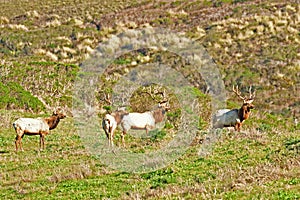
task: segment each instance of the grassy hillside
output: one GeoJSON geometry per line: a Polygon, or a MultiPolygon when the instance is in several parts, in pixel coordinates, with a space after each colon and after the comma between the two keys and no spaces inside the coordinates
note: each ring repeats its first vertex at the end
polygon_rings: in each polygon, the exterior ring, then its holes
{"type": "MultiPolygon", "coordinates": [[[[70,1],[33,1],[14,0],[3,3],[0,13],[0,157],[0,199],[258,199],[300,199],[300,126],[298,122],[300,117],[300,24],[300,7],[297,1],[216,0],[172,1],[167,0],[151,1],[70,1]],[[146,26],[165,28],[182,32],[184,36],[204,46],[220,71],[227,93],[227,108],[238,108],[241,103],[231,91],[232,85],[238,85],[244,93],[251,84],[256,91],[255,108],[250,118],[243,124],[241,133],[225,130],[212,134],[209,130],[212,100],[208,93],[208,89],[201,74],[192,71],[189,64],[174,54],[153,49],[144,49],[132,52],[117,58],[109,67],[101,78],[102,82],[96,92],[99,116],[101,108],[112,109],[103,98],[112,91],[114,84],[130,71],[141,64],[158,64],[167,65],[180,72],[194,86],[189,90],[195,96],[199,119],[196,135],[186,153],[162,169],[144,173],[130,173],[113,169],[86,149],[82,140],[78,135],[72,115],[72,98],[75,82],[79,76],[82,64],[99,44],[128,29],[138,29],[146,26]],[[25,136],[23,140],[24,152],[14,152],[15,133],[11,125],[13,121],[20,117],[48,117],[57,105],[68,111],[68,118],[61,121],[57,128],[46,137],[46,150],[38,152],[39,136],[25,136]]],[[[147,138],[137,138],[130,134],[126,135],[127,151],[134,153],[144,153],[158,150],[176,136],[182,113],[179,102],[170,91],[166,91],[172,106],[163,129],[154,133],[147,138]]],[[[127,109],[135,111],[145,111],[162,98],[158,95],[151,99],[151,91],[169,89],[153,86],[138,89],[132,96],[127,109]]],[[[117,145],[121,142],[118,133],[115,140],[117,145]]],[[[104,140],[104,133],[100,132],[97,137],[104,140]]]]}

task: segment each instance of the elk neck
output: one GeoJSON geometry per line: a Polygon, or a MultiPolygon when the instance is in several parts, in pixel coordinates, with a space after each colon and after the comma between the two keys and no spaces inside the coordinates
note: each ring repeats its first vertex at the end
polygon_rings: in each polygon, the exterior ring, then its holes
{"type": "Polygon", "coordinates": [[[251,109],[249,105],[247,104],[243,104],[242,106],[238,111],[238,115],[241,122],[249,118],[251,111],[251,109]]]}
{"type": "Polygon", "coordinates": [[[129,114],[130,113],[120,111],[117,111],[111,115],[115,118],[115,119],[118,125],[119,124],[120,124],[123,119],[124,116],[129,114]]]}
{"type": "Polygon", "coordinates": [[[155,123],[158,123],[163,121],[165,112],[166,112],[164,109],[160,108],[158,109],[153,111],[153,118],[155,119],[155,123]]]}
{"type": "Polygon", "coordinates": [[[49,127],[49,130],[55,129],[60,121],[60,120],[59,116],[56,116],[54,115],[50,117],[45,119],[49,127]]]}

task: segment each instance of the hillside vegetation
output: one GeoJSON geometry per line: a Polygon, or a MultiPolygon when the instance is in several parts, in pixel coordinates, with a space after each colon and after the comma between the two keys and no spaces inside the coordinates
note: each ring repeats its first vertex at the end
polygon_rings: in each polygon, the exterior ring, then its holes
{"type": "MultiPolygon", "coordinates": [[[[213,1],[200,0],[186,1],[181,0],[137,1],[90,1],[70,0],[56,1],[52,0],[36,1],[11,0],[3,2],[0,12],[0,181],[0,199],[260,199],[300,199],[300,126],[298,122],[300,117],[300,4],[296,1],[219,0],[213,1]],[[255,107],[251,116],[243,125],[240,133],[224,130],[217,133],[215,139],[209,130],[212,101],[206,84],[201,74],[194,72],[188,63],[174,54],[153,49],[142,49],[122,55],[112,62],[100,78],[101,82],[96,93],[98,109],[97,114],[101,117],[106,109],[109,113],[115,107],[107,103],[107,95],[112,93],[114,84],[139,64],[150,64],[167,65],[178,71],[191,83],[192,87],[187,89],[196,97],[199,120],[196,135],[186,153],[164,168],[150,172],[136,174],[113,169],[87,150],[77,132],[72,115],[74,84],[82,74],[80,70],[84,62],[97,50],[97,46],[124,31],[145,27],[152,27],[168,29],[180,32],[186,37],[202,45],[211,57],[220,71],[227,93],[227,108],[238,108],[242,103],[231,90],[232,85],[239,85],[244,94],[251,85],[256,90],[255,107]],[[14,153],[15,132],[10,124],[19,117],[48,117],[57,106],[64,108],[68,115],[46,138],[46,151],[38,151],[38,136],[25,136],[23,140],[24,152],[14,153]]],[[[142,153],[154,151],[165,145],[176,136],[181,117],[180,103],[168,88],[151,85],[139,88],[132,96],[127,109],[131,111],[145,111],[153,107],[162,98],[151,93],[166,91],[172,106],[163,129],[155,132],[149,138],[136,138],[129,133],[126,137],[127,149],[134,153],[142,153]]],[[[118,133],[115,138],[117,146],[121,141],[118,133]]],[[[106,139],[102,131],[98,139],[106,139]]]]}

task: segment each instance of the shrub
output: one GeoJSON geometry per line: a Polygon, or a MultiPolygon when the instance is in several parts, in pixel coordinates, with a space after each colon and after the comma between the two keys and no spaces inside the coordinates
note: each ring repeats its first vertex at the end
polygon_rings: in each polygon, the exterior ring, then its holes
{"type": "Polygon", "coordinates": [[[0,108],[7,108],[20,109],[31,110],[35,112],[37,112],[45,110],[45,108],[43,104],[35,97],[29,92],[25,90],[24,89],[23,87],[18,84],[14,82],[7,82],[5,86],[1,81],[0,83],[0,108]]]}

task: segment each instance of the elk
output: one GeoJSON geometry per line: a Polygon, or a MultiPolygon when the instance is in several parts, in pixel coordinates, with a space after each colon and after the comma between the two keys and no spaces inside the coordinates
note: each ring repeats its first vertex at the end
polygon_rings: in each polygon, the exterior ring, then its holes
{"type": "Polygon", "coordinates": [[[63,119],[67,116],[62,112],[63,111],[59,108],[53,112],[53,115],[47,118],[20,118],[13,122],[13,126],[15,130],[16,134],[15,144],[16,150],[17,151],[18,151],[18,147],[23,151],[22,143],[21,140],[24,136],[25,135],[40,135],[40,150],[43,150],[45,145],[44,144],[44,139],[45,135],[49,134],[49,131],[56,128],[61,119],[63,119]]]}
{"type": "Polygon", "coordinates": [[[213,128],[234,127],[235,131],[240,131],[241,126],[244,121],[249,118],[251,111],[254,107],[255,106],[251,103],[254,101],[255,95],[255,90],[252,94],[251,88],[252,88],[250,85],[249,92],[249,96],[248,98],[241,96],[241,92],[239,91],[238,86],[234,87],[233,85],[232,91],[243,101],[241,108],[237,109],[231,109],[233,110],[227,109],[223,109],[219,110],[214,114],[212,118],[213,128]]]}
{"type": "MultiPolygon", "coordinates": [[[[106,114],[103,120],[102,125],[107,137],[109,141],[109,145],[113,147],[113,141],[114,131],[119,124],[122,128],[121,138],[123,146],[125,147],[125,143],[124,138],[126,134],[130,129],[141,130],[146,130],[146,134],[148,134],[149,130],[154,128],[156,124],[162,122],[164,118],[165,113],[170,110],[169,104],[165,97],[165,92],[159,94],[163,94],[163,100],[159,102],[158,107],[154,110],[141,113],[135,112],[130,113],[123,111],[116,111],[110,114],[106,114]]],[[[148,94],[154,99],[153,95],[149,93],[148,94]]]]}
{"type": "Polygon", "coordinates": [[[103,119],[102,124],[102,126],[107,137],[109,144],[109,146],[113,146],[113,139],[115,130],[117,127],[121,122],[125,114],[126,115],[130,113],[123,111],[116,111],[110,114],[106,114],[103,119]]]}
{"type": "Polygon", "coordinates": [[[123,146],[125,147],[125,143],[124,138],[126,134],[130,129],[141,130],[146,130],[146,134],[148,134],[149,130],[153,129],[154,128],[156,123],[159,123],[163,121],[165,113],[169,110],[169,107],[166,101],[163,103],[159,103],[157,108],[155,110],[142,113],[135,112],[129,113],[117,111],[110,114],[106,114],[103,120],[102,125],[107,137],[109,141],[109,145],[113,147],[113,140],[114,132],[117,126],[121,124],[122,130],[121,137],[123,146]]]}

